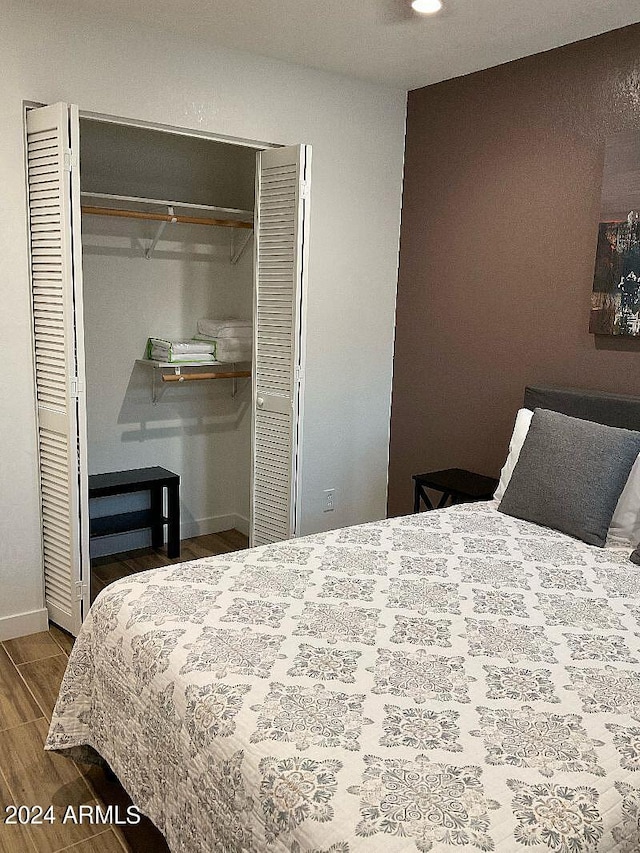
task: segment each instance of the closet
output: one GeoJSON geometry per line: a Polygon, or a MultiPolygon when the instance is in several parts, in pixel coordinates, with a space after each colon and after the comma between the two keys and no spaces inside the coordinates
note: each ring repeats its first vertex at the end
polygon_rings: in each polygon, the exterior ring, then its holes
{"type": "MultiPolygon", "coordinates": [[[[89,541],[88,474],[161,466],[181,475],[181,538],[236,527],[249,535],[252,546],[296,536],[300,508],[298,503],[304,369],[305,286],[310,154],[309,146],[267,147],[80,114],[75,107],[57,104],[27,111],[27,173],[45,594],[51,620],[76,634],[89,603],[90,556],[141,546],[148,531],[89,541]],[[234,318],[252,322],[252,352],[237,362],[206,355],[197,363],[183,360],[176,364],[149,358],[146,339],[187,340],[196,336],[201,318],[234,318]]],[[[91,516],[139,510],[144,494],[94,500],[91,516]]]]}

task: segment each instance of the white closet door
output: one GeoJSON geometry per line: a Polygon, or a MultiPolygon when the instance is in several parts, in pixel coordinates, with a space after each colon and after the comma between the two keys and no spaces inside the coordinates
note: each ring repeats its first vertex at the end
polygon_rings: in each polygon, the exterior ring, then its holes
{"type": "Polygon", "coordinates": [[[309,182],[311,150],[309,146],[293,146],[259,152],[257,159],[255,236],[256,240],[255,300],[252,512],[250,538],[252,546],[288,539],[296,535],[297,529],[303,371],[303,310],[305,293],[309,182]]]}
{"type": "MultiPolygon", "coordinates": [[[[86,496],[86,438],[84,432],[84,399],[79,400],[84,383],[84,366],[81,335],[76,335],[76,311],[81,312],[81,262],[79,191],[79,173],[71,142],[78,139],[77,111],[60,103],[29,111],[27,117],[28,194],[32,297],[43,545],[45,600],[51,621],[77,635],[88,603],[88,535],[81,524],[81,491],[86,496]]],[[[86,513],[83,525],[89,524],[86,513]]]]}

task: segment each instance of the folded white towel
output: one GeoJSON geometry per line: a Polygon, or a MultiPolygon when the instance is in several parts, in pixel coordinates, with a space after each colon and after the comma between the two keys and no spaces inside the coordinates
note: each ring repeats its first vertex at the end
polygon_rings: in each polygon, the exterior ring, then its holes
{"type": "Polygon", "coordinates": [[[176,353],[162,349],[152,347],[147,357],[155,361],[171,363],[197,362],[210,363],[216,359],[211,353],[176,353]]]}
{"type": "Polygon", "coordinates": [[[250,361],[252,356],[252,349],[251,344],[238,339],[226,338],[217,339],[216,346],[216,357],[218,361],[227,363],[232,362],[239,362],[250,361]]]}
{"type": "Polygon", "coordinates": [[[212,354],[215,350],[215,346],[212,342],[190,339],[171,340],[155,338],[149,338],[149,346],[176,354],[197,353],[203,353],[212,354]]]}
{"type": "Polygon", "coordinates": [[[252,351],[252,338],[232,337],[225,337],[223,338],[217,338],[215,341],[216,352],[221,347],[229,349],[234,349],[238,348],[247,350],[248,352],[252,351]]]}
{"type": "Polygon", "coordinates": [[[247,327],[223,327],[218,331],[217,339],[225,339],[230,338],[248,340],[252,340],[253,336],[253,330],[251,326],[247,327]]]}
{"type": "Polygon", "coordinates": [[[231,364],[237,364],[251,361],[251,355],[245,351],[239,350],[234,351],[229,351],[225,353],[223,358],[217,359],[218,363],[231,364]]]}
{"type": "Polygon", "coordinates": [[[209,338],[236,337],[252,337],[252,320],[228,319],[216,319],[204,318],[197,321],[197,328],[198,336],[204,336],[209,338]]]}
{"type": "Polygon", "coordinates": [[[196,340],[201,341],[205,341],[215,347],[216,343],[226,341],[229,346],[253,347],[253,331],[239,329],[234,331],[233,335],[220,335],[214,338],[207,335],[196,335],[196,340]]]}

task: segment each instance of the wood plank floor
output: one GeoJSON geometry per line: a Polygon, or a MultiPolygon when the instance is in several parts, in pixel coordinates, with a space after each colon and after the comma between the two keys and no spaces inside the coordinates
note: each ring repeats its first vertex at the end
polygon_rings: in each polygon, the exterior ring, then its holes
{"type": "MultiPolygon", "coordinates": [[[[136,826],[113,826],[61,823],[60,819],[67,805],[119,805],[121,815],[132,802],[117,780],[107,779],[102,769],[75,764],[68,759],[45,751],[43,747],[55,701],[74,639],[53,624],[48,631],[0,643],[0,853],[57,853],[64,850],[80,853],[168,853],[168,848],[161,834],[146,817],[136,826]],[[7,805],[49,806],[53,804],[57,817],[56,823],[37,826],[6,825],[2,822],[7,805]]],[[[92,572],[103,588],[117,578],[154,567],[247,548],[246,537],[234,530],[182,541],[182,560],[169,560],[165,554],[147,549],[97,560],[92,572]]]]}
{"type": "Polygon", "coordinates": [[[248,538],[237,530],[232,529],[214,534],[210,534],[182,540],[180,558],[170,560],[166,554],[166,549],[156,550],[149,548],[96,558],[91,561],[91,597],[92,603],[99,592],[115,580],[141,571],[182,562],[244,549],[248,547],[248,538]]]}

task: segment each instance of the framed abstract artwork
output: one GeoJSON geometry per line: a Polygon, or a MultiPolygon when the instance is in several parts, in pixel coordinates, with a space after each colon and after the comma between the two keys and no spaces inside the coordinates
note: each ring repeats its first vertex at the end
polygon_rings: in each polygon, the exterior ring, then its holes
{"type": "Polygon", "coordinates": [[[640,131],[619,134],[609,139],[606,145],[601,201],[601,211],[596,256],[589,331],[599,335],[640,336],[640,131]]]}

